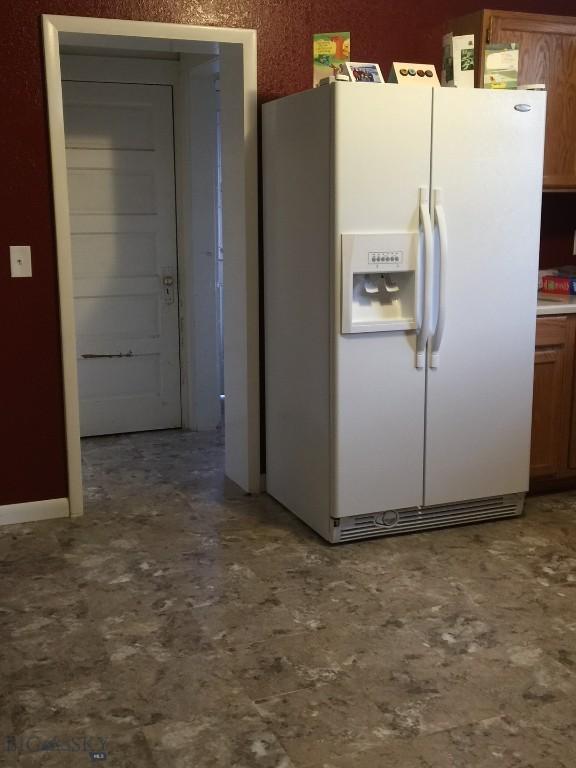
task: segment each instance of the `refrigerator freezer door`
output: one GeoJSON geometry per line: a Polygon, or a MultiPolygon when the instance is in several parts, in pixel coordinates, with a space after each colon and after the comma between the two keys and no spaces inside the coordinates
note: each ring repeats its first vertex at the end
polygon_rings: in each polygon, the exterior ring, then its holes
{"type": "Polygon", "coordinates": [[[419,203],[421,186],[429,187],[432,89],[402,89],[395,86],[370,87],[343,83],[335,87],[335,159],[334,276],[336,304],[333,314],[334,350],[333,415],[333,516],[347,516],[421,505],[423,500],[423,471],[425,370],[416,368],[416,331],[341,335],[340,320],[341,234],[418,233],[420,229],[419,203]]]}
{"type": "Polygon", "coordinates": [[[426,506],[524,491],[528,486],[536,302],[545,107],[545,93],[454,89],[433,89],[432,189],[439,189],[445,216],[445,256],[439,283],[443,283],[444,327],[440,344],[431,344],[437,354],[427,373],[426,436],[424,496],[426,506]],[[526,111],[514,109],[519,102],[530,106],[526,111]]]}

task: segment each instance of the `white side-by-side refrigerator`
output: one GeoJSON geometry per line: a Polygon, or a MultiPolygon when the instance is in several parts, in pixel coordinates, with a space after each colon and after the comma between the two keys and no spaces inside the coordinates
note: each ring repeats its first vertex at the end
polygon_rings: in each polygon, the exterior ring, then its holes
{"type": "Polygon", "coordinates": [[[263,108],[266,449],[266,484],[268,492],[331,543],[518,515],[528,486],[545,107],[544,92],[435,88],[338,82],[268,103],[263,108]]]}

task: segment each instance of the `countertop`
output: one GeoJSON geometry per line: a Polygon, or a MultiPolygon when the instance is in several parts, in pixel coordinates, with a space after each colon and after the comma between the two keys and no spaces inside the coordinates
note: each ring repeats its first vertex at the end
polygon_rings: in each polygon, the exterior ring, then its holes
{"type": "Polygon", "coordinates": [[[537,304],[537,316],[550,315],[559,315],[571,313],[576,313],[576,296],[568,296],[561,301],[553,300],[553,301],[542,299],[539,294],[537,304]]]}

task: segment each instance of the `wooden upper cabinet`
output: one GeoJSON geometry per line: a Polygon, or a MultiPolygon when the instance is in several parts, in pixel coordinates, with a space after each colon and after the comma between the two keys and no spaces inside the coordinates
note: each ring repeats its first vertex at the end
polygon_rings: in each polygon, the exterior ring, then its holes
{"type": "Polygon", "coordinates": [[[547,112],[544,166],[544,189],[576,189],[576,17],[559,16],[490,10],[484,10],[477,13],[462,17],[449,24],[447,28],[455,34],[475,33],[476,75],[476,86],[481,88],[483,81],[484,50],[487,43],[517,42],[520,46],[519,84],[545,83],[547,91],[547,112]]]}

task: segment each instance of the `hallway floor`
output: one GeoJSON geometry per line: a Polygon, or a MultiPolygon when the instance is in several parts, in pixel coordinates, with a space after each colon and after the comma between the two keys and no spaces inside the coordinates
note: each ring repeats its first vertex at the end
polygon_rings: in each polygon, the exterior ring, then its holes
{"type": "Polygon", "coordinates": [[[0,528],[0,766],[63,768],[92,765],[85,748],[107,752],[106,767],[130,768],[574,768],[576,760],[576,493],[530,499],[524,519],[330,547],[270,499],[247,497],[226,488],[223,478],[221,437],[175,431],[86,440],[83,445],[87,507],[83,519],[0,528]]]}

